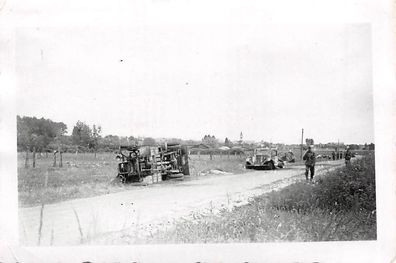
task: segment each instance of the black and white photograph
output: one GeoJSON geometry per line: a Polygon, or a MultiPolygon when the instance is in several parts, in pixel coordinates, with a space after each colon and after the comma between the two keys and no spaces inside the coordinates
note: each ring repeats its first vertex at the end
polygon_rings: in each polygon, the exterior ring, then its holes
{"type": "MultiPolygon", "coordinates": [[[[365,248],[380,247],[380,240],[389,240],[387,251],[391,250],[393,238],[380,233],[394,230],[394,223],[384,230],[383,220],[394,221],[394,210],[384,210],[395,196],[388,191],[393,183],[394,157],[388,151],[395,143],[386,146],[394,131],[380,128],[393,123],[384,115],[392,98],[375,85],[389,86],[390,82],[378,81],[376,76],[387,73],[375,65],[387,64],[377,57],[383,55],[377,37],[380,31],[374,22],[359,20],[319,23],[312,21],[297,22],[265,20],[272,15],[264,6],[233,1],[205,2],[162,0],[123,2],[95,6],[93,2],[57,1],[61,8],[43,0],[37,4],[18,5],[11,31],[12,42],[3,41],[3,47],[12,46],[13,53],[2,56],[12,62],[13,80],[11,111],[1,110],[3,120],[12,120],[11,136],[12,158],[2,155],[1,162],[13,163],[14,175],[4,176],[16,190],[8,202],[2,192],[2,204],[13,204],[16,216],[10,224],[16,229],[18,249],[7,256],[16,262],[40,262],[44,255],[55,255],[57,248],[89,249],[90,257],[83,258],[69,251],[65,257],[44,258],[50,262],[151,262],[168,261],[160,255],[168,246],[176,251],[223,247],[224,252],[246,246],[255,252],[248,257],[212,258],[216,263],[237,260],[268,262],[254,247],[282,250],[279,246],[291,246],[296,256],[286,260],[320,262],[319,251],[326,250],[332,256],[325,262],[347,262],[347,257],[331,254],[340,246],[360,245],[365,248]],[[90,250],[98,247],[148,249],[150,258],[123,258],[115,252],[103,260],[90,250]],[[314,252],[315,257],[302,257],[309,245],[326,246],[314,252]]],[[[199,258],[200,252],[191,252],[193,262],[210,262],[209,257],[199,258]]],[[[390,260],[385,253],[378,253],[369,260],[390,260]]],[[[364,262],[367,251],[348,262],[364,262]]],[[[170,253],[173,263],[187,258],[170,253]]]]}

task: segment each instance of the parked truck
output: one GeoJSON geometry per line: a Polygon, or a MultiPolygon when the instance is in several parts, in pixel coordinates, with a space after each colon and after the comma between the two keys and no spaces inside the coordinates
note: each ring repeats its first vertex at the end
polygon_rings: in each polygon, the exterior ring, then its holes
{"type": "Polygon", "coordinates": [[[246,160],[246,164],[245,165],[246,169],[266,170],[269,169],[283,168],[284,167],[284,163],[278,156],[278,150],[275,148],[256,148],[254,151],[253,155],[249,156],[246,160]]]}

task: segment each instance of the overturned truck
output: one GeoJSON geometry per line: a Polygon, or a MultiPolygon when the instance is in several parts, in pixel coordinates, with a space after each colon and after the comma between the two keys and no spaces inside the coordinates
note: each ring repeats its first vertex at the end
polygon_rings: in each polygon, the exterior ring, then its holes
{"type": "Polygon", "coordinates": [[[189,175],[188,151],[187,146],[183,146],[179,144],[167,144],[160,146],[120,146],[116,156],[119,161],[117,178],[123,183],[130,182],[142,182],[145,177],[152,176],[158,178],[161,180],[166,180],[174,178],[182,178],[186,175],[189,175]]]}

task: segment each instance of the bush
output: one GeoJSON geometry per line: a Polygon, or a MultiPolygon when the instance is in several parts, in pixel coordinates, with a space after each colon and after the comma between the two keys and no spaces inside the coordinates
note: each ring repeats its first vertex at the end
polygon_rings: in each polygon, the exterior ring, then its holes
{"type": "Polygon", "coordinates": [[[302,183],[297,183],[289,186],[277,192],[270,193],[268,196],[269,204],[274,208],[286,211],[309,212],[317,208],[334,211],[347,210],[366,210],[371,212],[375,210],[376,205],[375,200],[375,163],[373,154],[356,161],[351,167],[344,167],[337,170],[324,177],[318,179],[317,184],[313,185],[302,183]]]}

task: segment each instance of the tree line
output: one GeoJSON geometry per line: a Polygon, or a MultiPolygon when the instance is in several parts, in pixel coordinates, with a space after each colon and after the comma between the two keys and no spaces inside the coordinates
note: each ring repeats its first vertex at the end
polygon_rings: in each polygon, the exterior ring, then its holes
{"type": "MultiPolygon", "coordinates": [[[[101,126],[97,124],[89,125],[82,121],[78,120],[73,127],[71,135],[67,135],[67,125],[62,122],[55,122],[49,119],[23,116],[17,116],[17,150],[20,152],[24,151],[35,152],[52,152],[56,151],[69,152],[109,152],[116,151],[120,145],[134,146],[135,145],[147,145],[154,146],[158,143],[154,138],[148,137],[140,138],[142,137],[109,135],[103,136],[101,126]]],[[[194,144],[198,142],[190,140],[183,140],[176,138],[172,138],[168,141],[183,144],[194,144]]]]}
{"type": "MultiPolygon", "coordinates": [[[[90,126],[84,122],[79,120],[74,126],[71,135],[67,135],[67,125],[62,122],[55,122],[49,119],[23,116],[24,117],[17,116],[17,147],[18,151],[22,151],[51,152],[56,151],[61,148],[63,152],[85,152],[108,151],[114,151],[121,145],[133,145],[138,143],[138,139],[132,136],[126,136],[122,137],[115,135],[102,136],[102,130],[100,125],[94,124],[90,126]]],[[[155,144],[155,140],[152,138],[145,138],[145,143],[155,144]]]]}
{"type": "MultiPolygon", "coordinates": [[[[121,144],[130,146],[137,145],[149,145],[154,146],[158,143],[154,138],[148,137],[143,138],[139,137],[110,135],[102,136],[102,129],[100,125],[96,124],[91,125],[79,120],[73,127],[71,135],[67,135],[67,125],[62,122],[56,122],[49,119],[23,116],[17,116],[17,147],[18,151],[43,152],[52,152],[56,151],[69,152],[109,152],[117,150],[121,144]]],[[[227,138],[225,138],[224,143],[220,143],[218,139],[213,135],[207,134],[202,138],[201,142],[213,148],[223,145],[230,147],[236,144],[227,138]]],[[[195,145],[200,143],[199,141],[188,140],[184,140],[176,138],[170,138],[168,142],[190,145],[195,145]]],[[[330,148],[343,147],[344,143],[328,143],[316,145],[320,148],[330,148]]],[[[362,145],[350,145],[350,149],[365,149],[374,150],[374,143],[362,145]]],[[[307,139],[306,144],[314,144],[314,139],[307,139]]],[[[261,144],[268,147],[273,144],[262,141],[261,144]]],[[[239,141],[235,143],[238,145],[243,141],[239,141]]]]}

